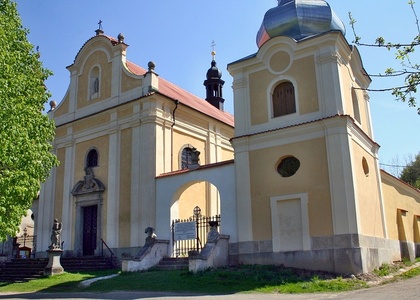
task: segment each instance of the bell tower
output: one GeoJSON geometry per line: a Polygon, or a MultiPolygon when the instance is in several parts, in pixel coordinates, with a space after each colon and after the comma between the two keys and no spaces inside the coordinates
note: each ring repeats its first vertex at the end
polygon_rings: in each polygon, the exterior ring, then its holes
{"type": "Polygon", "coordinates": [[[204,85],[206,88],[206,96],[205,100],[220,110],[223,110],[224,103],[225,99],[223,98],[222,91],[225,81],[221,79],[223,73],[218,69],[216,65],[215,56],[216,53],[213,49],[212,54],[212,59],[211,66],[206,75],[207,79],[204,81],[204,85]]]}
{"type": "Polygon", "coordinates": [[[320,269],[341,273],[359,273],[369,271],[376,267],[369,258],[375,256],[378,250],[372,247],[376,238],[386,238],[379,167],[377,154],[379,146],[374,140],[370,121],[369,98],[365,91],[371,82],[366,74],[357,48],[349,44],[345,38],[345,27],[325,0],[302,1],[296,0],[278,0],[278,6],[269,10],[265,15],[260,29],[257,34],[258,52],[228,65],[228,71],[233,77],[235,128],[235,136],[232,141],[235,151],[237,206],[241,215],[238,219],[238,249],[254,249],[252,254],[237,252],[238,263],[251,264],[261,261],[298,267],[320,269]],[[376,213],[377,219],[368,217],[376,213]]]}

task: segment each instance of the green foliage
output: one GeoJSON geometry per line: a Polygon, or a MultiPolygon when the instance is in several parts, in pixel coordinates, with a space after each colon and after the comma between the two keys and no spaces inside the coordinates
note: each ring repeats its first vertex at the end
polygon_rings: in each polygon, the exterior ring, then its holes
{"type": "Polygon", "coordinates": [[[420,153],[416,155],[415,159],[406,166],[403,170],[401,174],[400,179],[416,188],[420,189],[420,153]]]}
{"type": "MultiPolygon", "coordinates": [[[[366,89],[369,91],[378,91],[382,92],[387,91],[391,91],[392,95],[396,97],[396,99],[403,102],[407,102],[410,107],[415,107],[417,106],[415,94],[417,93],[418,87],[420,84],[420,64],[415,63],[411,60],[411,56],[409,56],[415,52],[416,47],[420,46],[420,31],[419,22],[416,11],[414,7],[414,1],[409,1],[408,3],[413,13],[417,27],[417,34],[411,42],[405,44],[399,43],[387,42],[383,36],[377,37],[374,43],[371,44],[361,43],[361,37],[356,34],[355,26],[356,21],[349,12],[350,25],[353,31],[354,39],[353,43],[360,46],[377,47],[385,48],[388,50],[396,50],[395,58],[400,61],[402,68],[401,70],[395,70],[391,68],[387,68],[384,74],[373,75],[372,73],[368,75],[372,77],[398,77],[402,76],[404,79],[404,85],[375,90],[371,89],[366,89]]],[[[420,108],[416,108],[419,115],[420,113],[420,108]]]]}
{"type": "Polygon", "coordinates": [[[382,277],[390,275],[392,273],[397,271],[398,267],[396,266],[391,265],[386,263],[383,263],[379,268],[374,270],[373,272],[377,275],[382,277]]]}
{"type": "Polygon", "coordinates": [[[40,187],[40,183],[47,179],[50,169],[57,164],[57,159],[51,152],[50,142],[54,137],[54,124],[48,117],[42,113],[43,107],[50,96],[43,83],[51,73],[43,68],[39,58],[39,54],[34,51],[32,46],[27,40],[28,31],[24,29],[16,8],[16,4],[8,0],[0,0],[0,62],[0,199],[0,240],[4,240],[7,235],[14,236],[22,217],[30,207],[33,200],[37,197],[40,187]]]}

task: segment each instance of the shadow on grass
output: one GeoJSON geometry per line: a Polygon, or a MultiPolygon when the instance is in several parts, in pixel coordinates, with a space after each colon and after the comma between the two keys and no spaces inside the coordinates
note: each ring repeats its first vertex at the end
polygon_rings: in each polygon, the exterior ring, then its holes
{"type": "MultiPolygon", "coordinates": [[[[124,291],[123,299],[132,299],[145,298],[153,298],[171,295],[177,296],[184,295],[227,295],[235,293],[248,293],[252,292],[265,293],[289,293],[334,292],[355,289],[363,287],[360,283],[349,285],[340,280],[332,285],[323,284],[328,280],[336,278],[334,274],[323,272],[314,272],[276,266],[241,266],[232,268],[225,268],[193,274],[187,271],[169,271],[125,272],[111,279],[97,281],[85,288],[80,287],[80,282],[90,278],[95,278],[112,274],[112,272],[105,273],[93,272],[81,278],[80,274],[72,279],[69,273],[62,277],[56,276],[45,279],[50,285],[37,289],[38,293],[1,296],[0,299],[9,299],[26,297],[25,299],[63,298],[71,294],[71,298],[84,298],[88,297],[92,299],[117,299],[119,291],[124,291]],[[56,278],[57,282],[50,282],[56,278]]],[[[32,282],[40,282],[41,278],[32,282]]],[[[114,269],[113,274],[118,273],[114,269]]]]}

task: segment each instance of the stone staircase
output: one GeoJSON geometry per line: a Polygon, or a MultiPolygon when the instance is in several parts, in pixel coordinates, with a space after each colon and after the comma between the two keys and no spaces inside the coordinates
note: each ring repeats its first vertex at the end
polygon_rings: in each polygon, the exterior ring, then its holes
{"type": "Polygon", "coordinates": [[[113,269],[118,268],[117,258],[115,256],[111,261],[110,257],[93,256],[87,257],[61,258],[61,264],[65,271],[68,272],[95,271],[100,270],[113,269]]]}
{"type": "MultiPolygon", "coordinates": [[[[48,259],[44,258],[40,259],[14,259],[10,262],[6,262],[3,266],[0,266],[0,282],[24,282],[44,276],[44,270],[48,263],[48,259]]],[[[118,268],[117,260],[115,256],[112,261],[109,257],[93,257],[67,258],[61,258],[61,264],[65,272],[84,272],[102,270],[118,268]]]]}
{"type": "Polygon", "coordinates": [[[44,270],[48,263],[48,259],[14,259],[11,261],[6,263],[0,267],[0,282],[25,282],[34,279],[41,278],[44,274],[44,270]]]}
{"type": "Polygon", "coordinates": [[[164,257],[155,268],[155,269],[160,270],[188,270],[189,266],[189,262],[188,258],[178,258],[168,257],[164,257]]]}

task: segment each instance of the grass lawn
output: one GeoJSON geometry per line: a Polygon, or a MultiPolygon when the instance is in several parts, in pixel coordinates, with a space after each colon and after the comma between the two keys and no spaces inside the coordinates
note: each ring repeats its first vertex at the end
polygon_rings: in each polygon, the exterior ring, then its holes
{"type": "Polygon", "coordinates": [[[357,279],[345,279],[326,273],[305,271],[276,266],[250,266],[246,265],[233,268],[225,268],[193,274],[187,271],[158,271],[136,272],[132,273],[126,272],[122,273],[118,270],[103,272],[77,273],[66,273],[59,275],[35,280],[25,283],[0,283],[0,292],[79,292],[83,291],[96,292],[106,292],[122,290],[129,291],[157,291],[180,292],[191,292],[213,294],[219,294],[243,292],[274,293],[302,293],[346,291],[368,287],[367,283],[357,279]],[[85,288],[80,287],[79,283],[84,280],[119,273],[120,275],[111,279],[97,281],[90,286],[85,288]]]}

